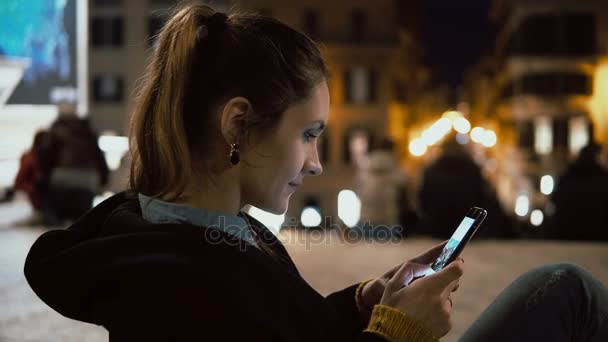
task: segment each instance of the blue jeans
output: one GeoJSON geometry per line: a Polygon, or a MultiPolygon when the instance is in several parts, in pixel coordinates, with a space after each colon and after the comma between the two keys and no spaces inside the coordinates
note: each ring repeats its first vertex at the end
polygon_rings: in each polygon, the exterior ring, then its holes
{"type": "Polygon", "coordinates": [[[576,265],[567,263],[561,263],[536,268],[524,274],[507,287],[462,336],[461,341],[597,341],[608,341],[608,289],[589,273],[576,265]]]}

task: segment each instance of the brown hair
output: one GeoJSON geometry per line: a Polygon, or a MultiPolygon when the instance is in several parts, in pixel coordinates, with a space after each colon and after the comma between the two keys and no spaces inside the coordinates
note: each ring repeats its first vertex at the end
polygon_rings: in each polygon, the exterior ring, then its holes
{"type": "Polygon", "coordinates": [[[216,154],[216,150],[228,151],[226,144],[219,145],[221,135],[218,116],[213,114],[231,98],[241,96],[249,100],[252,108],[241,131],[248,135],[253,131],[264,133],[276,126],[287,108],[309,96],[313,88],[327,77],[327,70],[320,53],[314,42],[303,34],[272,18],[253,14],[233,14],[227,16],[201,4],[188,4],[178,8],[159,34],[159,42],[140,89],[130,125],[130,140],[133,156],[130,179],[131,190],[155,197],[167,196],[169,200],[179,197],[184,191],[192,175],[211,175],[214,170],[208,163],[216,154]]]}

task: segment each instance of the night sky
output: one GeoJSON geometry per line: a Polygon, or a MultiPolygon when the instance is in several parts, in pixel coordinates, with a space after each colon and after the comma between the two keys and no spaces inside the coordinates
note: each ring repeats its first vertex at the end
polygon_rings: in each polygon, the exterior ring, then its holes
{"type": "Polygon", "coordinates": [[[422,17],[419,30],[420,38],[425,49],[424,62],[431,70],[435,84],[447,84],[454,92],[462,82],[464,72],[478,61],[482,55],[492,53],[496,29],[494,24],[490,22],[489,13],[492,0],[424,0],[422,4],[422,17]]]}

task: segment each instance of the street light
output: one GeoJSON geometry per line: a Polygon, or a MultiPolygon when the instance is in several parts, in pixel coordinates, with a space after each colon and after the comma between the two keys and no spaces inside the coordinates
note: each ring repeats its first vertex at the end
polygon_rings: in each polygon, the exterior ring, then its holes
{"type": "Polygon", "coordinates": [[[481,144],[489,148],[495,146],[497,141],[497,137],[495,133],[492,130],[486,129],[483,134],[481,144]]]}
{"type": "Polygon", "coordinates": [[[303,209],[301,215],[301,222],[304,227],[316,227],[320,226],[322,222],[322,218],[318,208],[312,206],[308,206],[303,209]]]}
{"type": "Polygon", "coordinates": [[[485,130],[481,127],[475,127],[470,131],[470,135],[472,140],[477,143],[481,143],[483,141],[485,130]]]}
{"type": "Polygon", "coordinates": [[[356,193],[351,190],[341,190],[338,195],[338,216],[344,223],[344,224],[350,228],[354,227],[360,220],[361,208],[361,202],[356,193]]]}
{"type": "Polygon", "coordinates": [[[454,120],[453,125],[454,129],[459,133],[464,134],[468,133],[471,129],[471,127],[470,123],[467,119],[463,117],[459,117],[454,120]]]}
{"type": "Polygon", "coordinates": [[[531,212],[530,220],[531,224],[535,226],[539,226],[543,223],[544,219],[544,215],[542,211],[540,209],[536,209],[531,212]]]}
{"type": "Polygon", "coordinates": [[[421,156],[425,154],[427,150],[427,145],[420,139],[415,139],[410,142],[409,146],[409,150],[411,154],[417,157],[421,156]]]}
{"type": "Polygon", "coordinates": [[[549,195],[553,192],[554,188],[554,180],[552,176],[548,175],[545,175],[541,177],[541,182],[540,186],[541,192],[545,195],[549,195]]]}
{"type": "Polygon", "coordinates": [[[527,195],[523,194],[518,196],[516,200],[515,211],[516,214],[521,217],[525,217],[528,214],[529,210],[529,199],[527,195]]]}

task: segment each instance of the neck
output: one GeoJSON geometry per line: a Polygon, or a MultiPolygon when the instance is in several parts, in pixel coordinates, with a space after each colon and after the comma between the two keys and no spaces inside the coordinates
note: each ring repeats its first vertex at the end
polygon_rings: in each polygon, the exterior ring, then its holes
{"type": "Polygon", "coordinates": [[[214,178],[214,182],[206,181],[207,182],[197,181],[190,182],[186,188],[186,191],[177,199],[174,202],[192,207],[230,214],[237,215],[242,207],[241,202],[241,196],[239,184],[235,180],[235,178],[225,174],[214,178]]]}

